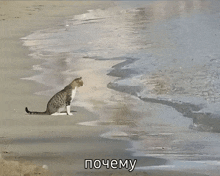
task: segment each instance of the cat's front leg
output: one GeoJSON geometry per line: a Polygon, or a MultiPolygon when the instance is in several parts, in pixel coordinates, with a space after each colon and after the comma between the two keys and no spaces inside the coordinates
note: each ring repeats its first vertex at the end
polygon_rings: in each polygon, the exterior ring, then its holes
{"type": "Polygon", "coordinates": [[[66,107],[67,111],[67,115],[73,115],[70,111],[70,105],[69,105],[67,106],[66,107]]]}

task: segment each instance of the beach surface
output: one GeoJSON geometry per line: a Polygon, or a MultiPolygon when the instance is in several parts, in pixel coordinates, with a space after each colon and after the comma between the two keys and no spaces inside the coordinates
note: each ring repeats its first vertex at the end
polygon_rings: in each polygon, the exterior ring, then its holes
{"type": "MultiPolygon", "coordinates": [[[[91,121],[96,121],[99,119],[97,115],[85,108],[76,106],[72,107],[73,116],[32,116],[25,113],[25,107],[28,106],[30,110],[40,111],[44,111],[48,100],[57,91],[52,87],[43,85],[39,82],[31,81],[27,79],[20,79],[39,74],[39,70],[33,68],[33,65],[37,65],[45,61],[42,59],[33,59],[30,55],[30,50],[22,44],[21,38],[25,37],[35,31],[52,27],[55,28],[65,27],[64,19],[70,18],[74,15],[85,13],[87,10],[96,9],[103,9],[115,5],[111,2],[103,2],[99,1],[93,2],[88,1],[82,2],[56,1],[58,2],[46,1],[13,1],[9,2],[3,0],[0,4],[0,33],[1,79],[0,92],[1,96],[0,113],[0,150],[1,154],[0,167],[0,175],[19,175],[30,176],[38,174],[45,175],[104,175],[128,175],[128,174],[128,169],[118,170],[108,170],[104,169],[98,170],[84,170],[84,159],[138,159],[136,167],[149,166],[165,165],[166,160],[152,157],[134,156],[129,149],[130,145],[128,140],[111,139],[100,137],[101,134],[105,134],[114,128],[110,125],[79,125],[91,121]],[[50,96],[37,94],[35,92],[49,91],[50,96]]],[[[83,99],[90,97],[95,97],[95,91],[89,95],[85,94],[90,91],[90,88],[95,84],[101,86],[105,89],[110,80],[109,76],[98,77],[99,73],[92,73],[89,71],[94,62],[103,62],[86,59],[77,64],[86,67],[78,71],[78,74],[93,76],[97,78],[92,82],[88,77],[84,77],[87,84],[79,93],[83,99]]],[[[139,169],[129,173],[129,175],[161,175],[198,176],[204,174],[199,174],[177,171],[165,171],[155,169],[151,171],[142,171],[139,169]]],[[[105,64],[100,63],[102,68],[109,68],[121,62],[120,60],[106,61],[105,64]]],[[[119,119],[124,112],[119,112],[114,115],[118,120],[119,125],[129,124],[129,119],[119,119]]],[[[93,103],[98,106],[104,102],[97,101],[93,98],[93,103]]],[[[57,75],[52,72],[51,79],[57,75]]],[[[110,113],[107,108],[104,112],[110,113]]],[[[133,100],[128,97],[128,102],[133,100]]],[[[126,112],[130,107],[125,107],[126,112]]],[[[107,96],[104,94],[97,97],[107,96]]],[[[56,87],[60,88],[60,84],[56,87]]],[[[117,106],[125,106],[120,104],[117,106]]],[[[65,83],[61,82],[61,85],[65,83]]]]}

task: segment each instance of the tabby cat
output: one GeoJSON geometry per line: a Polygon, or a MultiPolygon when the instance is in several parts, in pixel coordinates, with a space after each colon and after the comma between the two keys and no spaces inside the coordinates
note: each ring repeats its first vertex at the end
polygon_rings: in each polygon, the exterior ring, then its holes
{"type": "Polygon", "coordinates": [[[48,115],[72,115],[72,113],[70,111],[70,105],[72,101],[75,96],[77,88],[83,86],[83,84],[82,77],[74,79],[69,85],[68,85],[62,90],[55,94],[49,101],[47,105],[47,108],[45,112],[35,112],[29,111],[27,107],[25,109],[28,114],[48,115]],[[61,111],[65,110],[66,108],[67,113],[61,113],[61,111]]]}

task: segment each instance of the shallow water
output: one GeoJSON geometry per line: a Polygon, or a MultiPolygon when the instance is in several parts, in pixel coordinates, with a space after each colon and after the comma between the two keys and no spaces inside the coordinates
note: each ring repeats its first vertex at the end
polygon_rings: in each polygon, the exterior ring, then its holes
{"type": "MultiPolygon", "coordinates": [[[[219,162],[220,156],[220,117],[219,113],[220,97],[219,65],[220,53],[220,3],[216,1],[183,1],[173,2],[169,1],[149,2],[115,2],[117,6],[106,9],[91,10],[84,14],[74,16],[72,19],[66,20],[61,29],[54,28],[37,31],[23,39],[24,45],[29,47],[32,52],[31,56],[37,59],[42,59],[46,61],[41,65],[35,65],[32,69],[39,70],[41,74],[28,78],[51,87],[50,91],[36,92],[41,95],[51,95],[59,90],[77,76],[82,76],[86,86],[80,90],[73,105],[83,106],[99,115],[100,121],[82,123],[80,124],[93,126],[106,125],[112,130],[101,136],[109,138],[129,140],[133,143],[132,151],[139,151],[142,155],[159,157],[172,160],[205,160],[219,162]]],[[[209,167],[203,167],[207,170],[214,170],[209,167]]],[[[194,170],[201,170],[197,166],[194,170]]],[[[218,164],[212,167],[218,168],[218,164]]]]}

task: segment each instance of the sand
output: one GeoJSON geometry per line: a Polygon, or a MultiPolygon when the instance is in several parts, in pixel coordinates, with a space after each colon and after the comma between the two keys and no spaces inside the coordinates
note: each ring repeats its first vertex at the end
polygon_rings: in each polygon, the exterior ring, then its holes
{"type": "MultiPolygon", "coordinates": [[[[125,141],[105,139],[98,136],[107,131],[106,126],[93,127],[77,125],[79,122],[92,121],[99,119],[95,115],[83,108],[79,107],[74,107],[74,118],[70,116],[31,116],[26,114],[24,110],[25,106],[36,107],[35,110],[44,111],[47,101],[51,97],[35,95],[36,91],[49,89],[50,88],[31,81],[20,79],[38,73],[32,70],[32,65],[42,62],[41,60],[34,60],[29,56],[30,52],[26,47],[22,46],[21,38],[26,36],[34,31],[51,27],[58,27],[65,18],[69,18],[75,14],[80,14],[94,8],[104,8],[113,5],[112,2],[88,2],[78,2],[58,1],[54,2],[40,1],[1,1],[0,6],[0,50],[1,80],[0,93],[1,97],[0,106],[0,151],[2,157],[0,161],[0,175],[20,175],[29,176],[38,174],[43,175],[83,175],[128,175],[128,170],[117,171],[113,170],[84,170],[84,159],[112,159],[123,158],[138,159],[138,166],[163,164],[167,161],[161,159],[131,156],[131,152],[124,150],[129,147],[129,143],[125,141]]],[[[153,171],[149,172],[135,171],[129,175],[190,175],[185,173],[153,171]]]]}
{"type": "MultiPolygon", "coordinates": [[[[31,69],[32,65],[42,61],[32,59],[27,55],[31,52],[27,48],[22,46],[20,38],[25,36],[36,30],[46,28],[57,25],[59,21],[64,21],[64,19],[75,14],[83,13],[87,10],[100,7],[104,8],[106,5],[110,5],[109,3],[93,2],[49,2],[45,1],[41,2],[33,1],[28,1],[22,2],[16,1],[10,2],[2,1],[0,4],[0,39],[1,70],[0,68],[2,82],[0,88],[1,100],[0,135],[1,142],[0,149],[3,157],[12,160],[20,160],[22,159],[17,157],[24,151],[26,155],[31,149],[31,153],[43,153],[44,151],[43,147],[36,146],[36,152],[33,148],[20,147],[20,145],[9,146],[17,139],[35,137],[44,137],[44,135],[54,136],[58,136],[60,131],[64,130],[70,133],[74,130],[69,122],[69,117],[60,118],[55,117],[35,116],[36,117],[27,116],[24,110],[25,106],[29,105],[38,106],[39,110],[43,108],[44,110],[49,97],[37,96],[33,94],[37,90],[47,89],[47,88],[30,81],[21,80],[20,78],[36,74],[36,72],[31,69]],[[60,127],[58,131],[57,129],[58,123],[60,127]],[[68,123],[68,127],[64,126],[68,123]]],[[[29,164],[16,161],[11,161],[11,162],[2,160],[0,165],[1,175],[13,175],[28,174],[33,175],[36,169],[42,174],[48,172],[40,165],[36,168],[30,169],[29,164]]],[[[74,123],[79,122],[82,114],[77,118],[74,118],[74,123]]],[[[84,117],[92,117],[88,115],[84,117]]],[[[84,120],[89,120],[85,118],[84,120]]]]}
{"type": "Polygon", "coordinates": [[[2,137],[14,136],[16,135],[20,137],[20,132],[23,133],[25,129],[19,132],[17,128],[19,126],[24,126],[29,125],[27,121],[24,124],[24,121],[27,117],[24,110],[25,106],[29,105],[33,107],[38,105],[39,110],[44,110],[49,97],[43,97],[32,95],[38,90],[44,90],[48,88],[30,81],[21,80],[21,78],[36,74],[37,72],[32,70],[33,63],[34,64],[42,62],[41,60],[33,60],[28,54],[32,53],[26,47],[22,46],[22,42],[20,38],[24,37],[36,30],[58,25],[66,18],[71,17],[75,14],[79,14],[85,12],[89,9],[101,7],[104,7],[108,4],[97,2],[92,3],[90,2],[64,2],[30,1],[21,2],[17,1],[13,2],[0,2],[0,36],[1,40],[0,44],[1,52],[1,80],[2,82],[0,87],[1,99],[1,116],[0,121],[2,137]],[[12,127],[16,127],[16,130],[9,129],[8,126],[12,127]]]}

